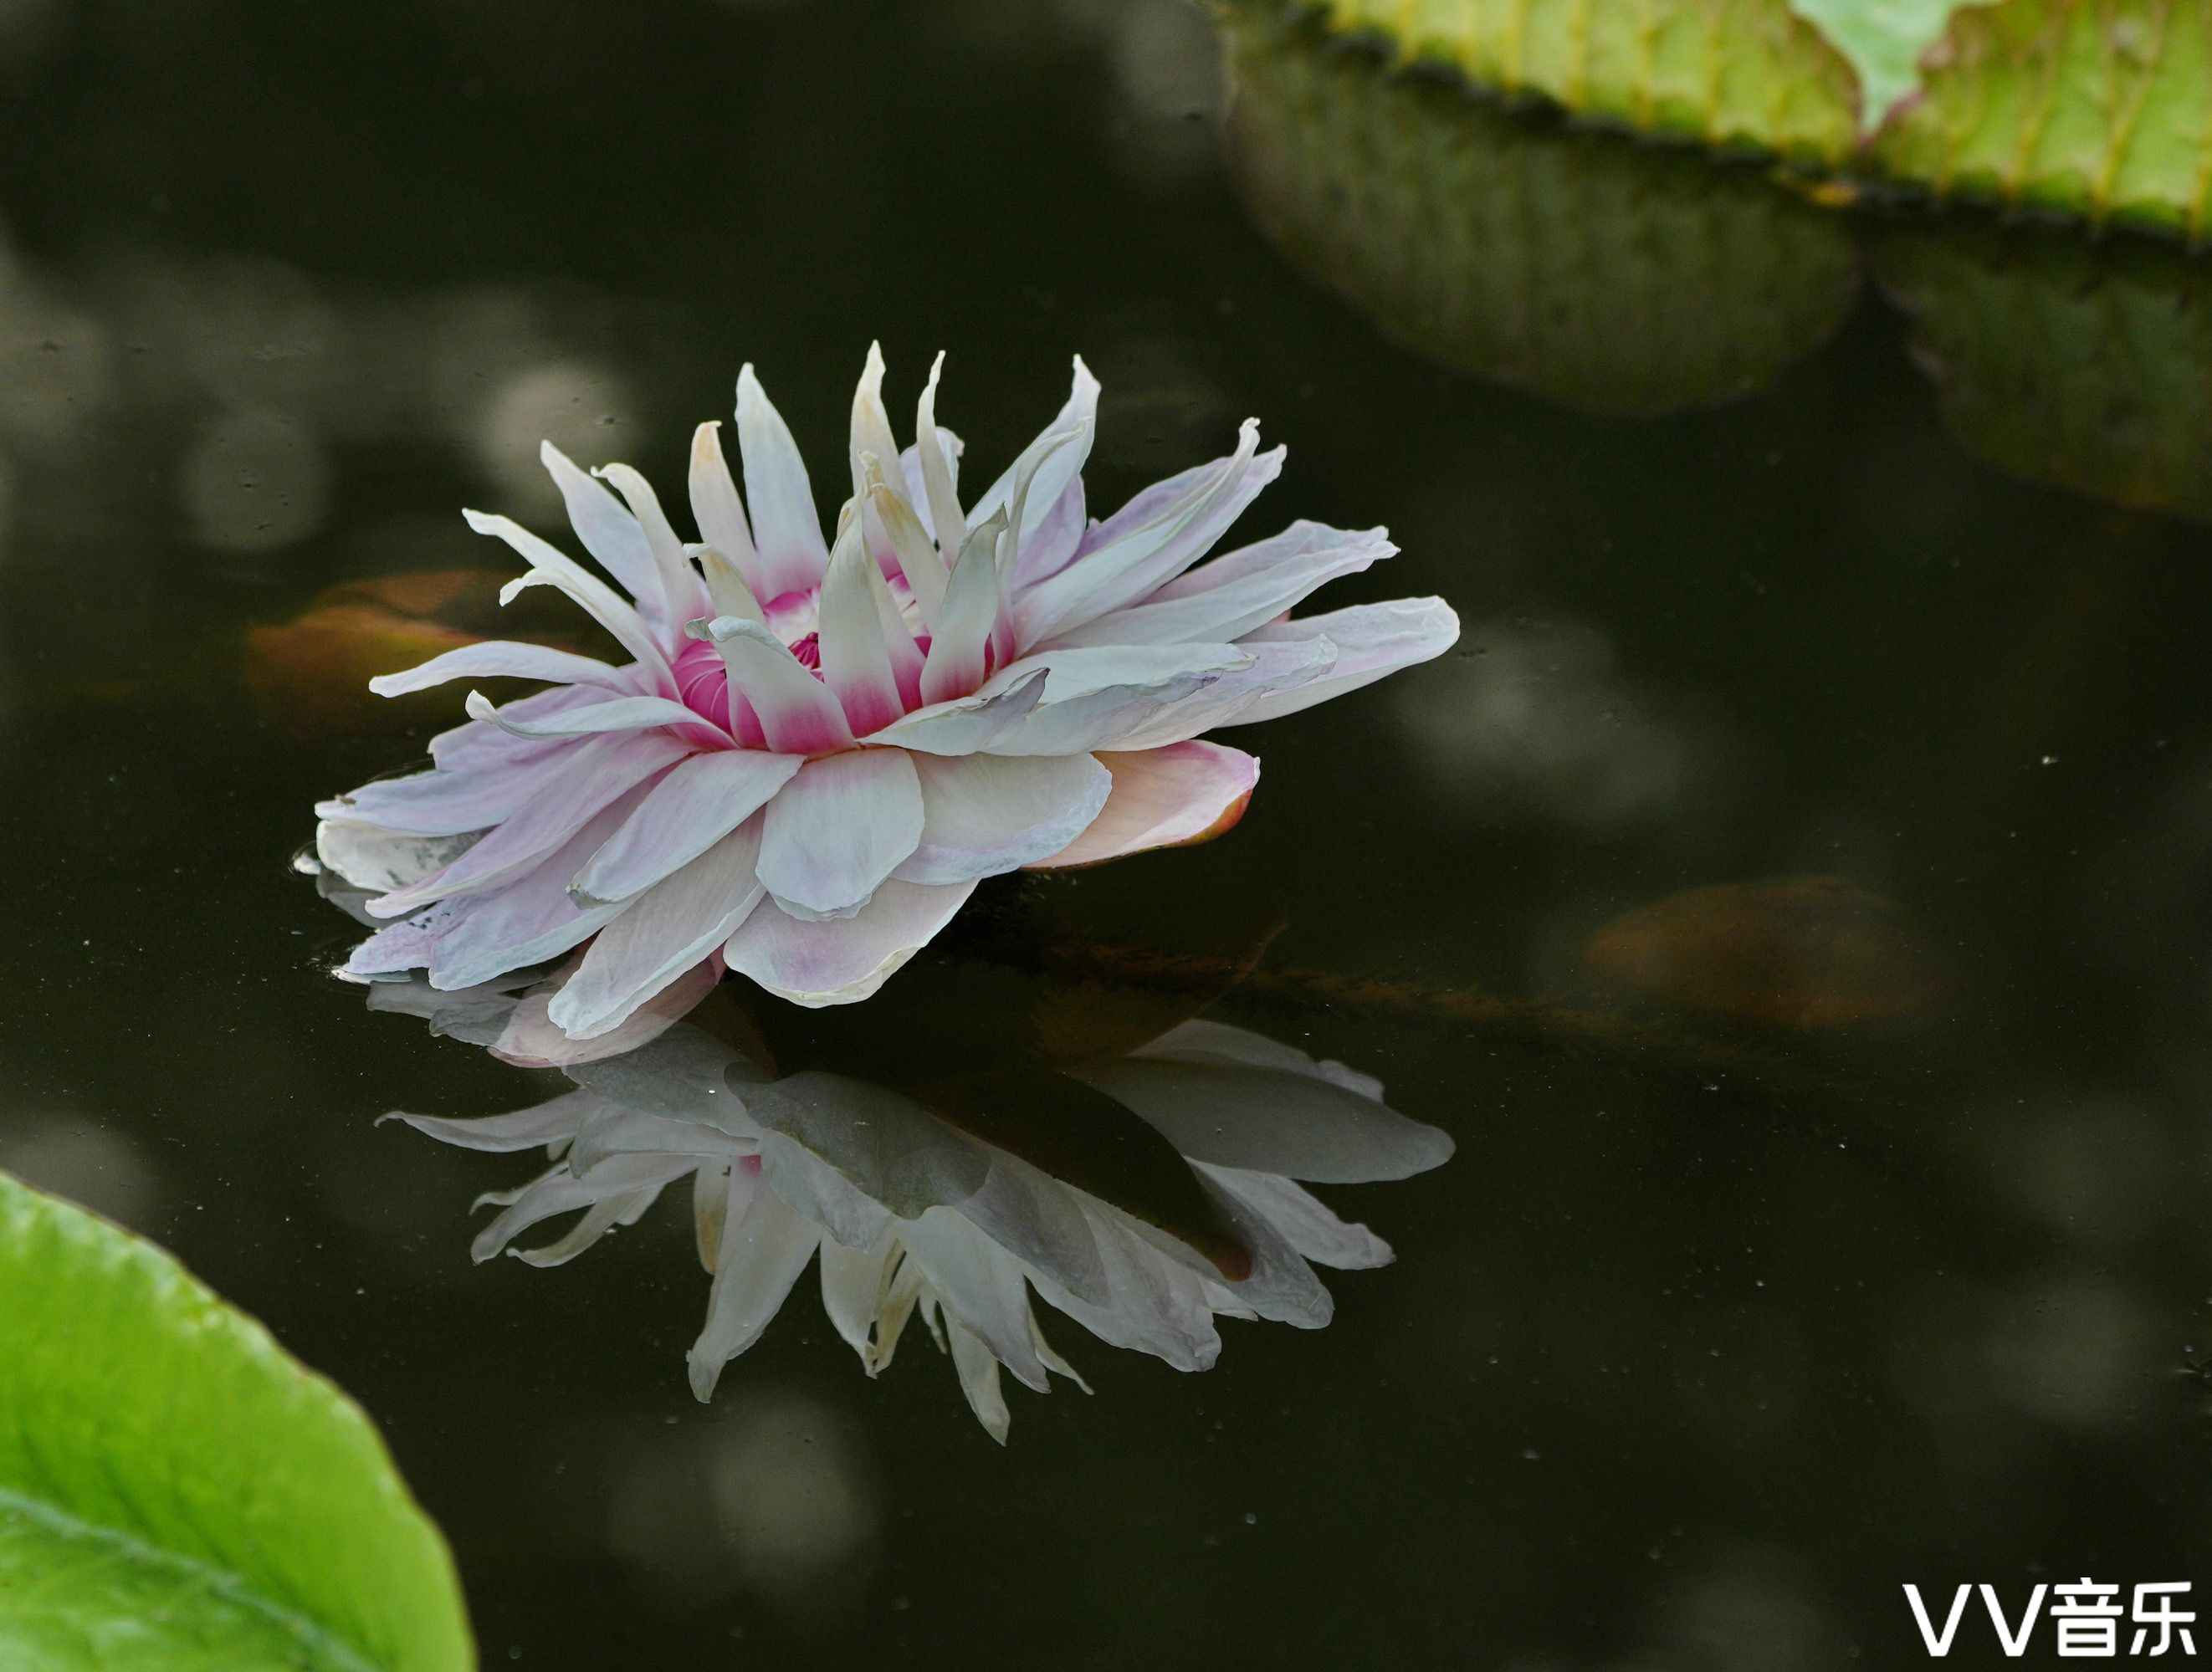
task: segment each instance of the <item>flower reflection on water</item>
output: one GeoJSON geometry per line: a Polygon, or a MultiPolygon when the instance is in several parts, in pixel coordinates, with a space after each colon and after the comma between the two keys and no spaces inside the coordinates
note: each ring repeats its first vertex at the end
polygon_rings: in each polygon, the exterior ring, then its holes
{"type": "MultiPolygon", "coordinates": [[[[708,1400],[726,1364],[755,1343],[817,1257],[823,1310],[872,1378],[885,1367],[916,1314],[951,1358],[971,1408],[1002,1442],[1011,1421],[999,1372],[1045,1392],[1050,1374],[1083,1381],[1044,1338],[1031,1293],[1109,1343],[1148,1353],[1183,1371],[1209,1368],[1221,1348],[1215,1318],[1264,1318],[1311,1329],[1328,1323],[1334,1303],[1311,1268],[1368,1269],[1390,1261],[1389,1246],[1364,1226],[1342,1221],[1296,1181],[1350,1183],[1405,1178],[1443,1163],[1453,1148],[1446,1134],[1391,1111],[1373,1078],[1234,1026],[1192,1018],[1127,1052],[1049,1065],[1018,1051],[902,1087],[814,1068],[780,1075],[704,1029],[678,1022],[636,1050],[567,1065],[575,1088],[545,1103],[488,1118],[391,1116],[444,1142],[496,1153],[544,1148],[553,1165],[528,1183],[480,1199],[501,1209],[472,1245],[479,1262],[507,1251],[537,1266],[566,1263],[611,1230],[636,1223],[666,1188],[690,1181],[701,1262],[713,1276],[706,1325],[689,1356],[692,1390],[708,1400]],[[573,1214],[580,1217],[550,1244],[514,1247],[536,1226],[573,1214]]],[[[441,1030],[484,1045],[514,1041],[520,982],[444,995],[418,980],[373,988],[372,1007],[428,1015],[441,1030]]]]}

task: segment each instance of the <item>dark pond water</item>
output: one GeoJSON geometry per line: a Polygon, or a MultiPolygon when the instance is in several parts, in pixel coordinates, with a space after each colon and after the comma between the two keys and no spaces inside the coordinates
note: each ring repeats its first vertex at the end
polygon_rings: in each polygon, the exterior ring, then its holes
{"type": "MultiPolygon", "coordinates": [[[[2212,1150],[2212,710],[2202,651],[2212,580],[2212,300],[2203,268],[2166,248],[1954,217],[1829,214],[1760,176],[1507,117],[1240,9],[1224,29],[1170,0],[283,5],[12,0],[0,11],[0,845],[13,887],[0,959],[0,1163],[155,1236],[367,1405],[456,1550],[490,1665],[1390,1665],[1770,1672],[1923,1658],[1899,1586],[2176,1579],[2208,1586],[2212,1150]],[[700,1406],[683,1372],[707,1293],[679,1201],[557,1270],[469,1262],[470,1201],[519,1171],[373,1121],[392,1106],[473,1116],[557,1091],[329,978],[353,929],[288,867],[317,798],[410,760],[451,709],[378,710],[352,694],[378,647],[271,633],[341,582],[506,565],[458,518],[465,502],[552,526],[537,439],[670,477],[750,358],[813,457],[834,451],[870,337],[891,356],[895,408],[949,348],[945,412],[983,457],[1006,457],[1054,411],[1074,350],[1103,379],[1097,503],[1218,452],[1248,412],[1291,451],[1263,518],[1389,524],[1404,554],[1336,594],[1444,594],[1467,624],[1448,659],[1240,738],[1267,762],[1250,815],[1220,842],[1008,887],[832,1042],[858,1072],[940,1048],[955,984],[1075,944],[1101,1003],[1185,1003],[1381,1078],[1395,1107],[1457,1140],[1440,1170],[1321,1192],[1395,1246],[1396,1264],[1337,1275],[1327,1330],[1228,1322],[1218,1366],[1197,1376],[1055,1328],[1095,1394],[1011,1391],[1012,1443],[994,1445],[926,1341],[872,1382],[803,1295],[700,1406]],[[1212,972],[1264,945],[1251,978],[1164,984],[1156,952],[1212,972]]],[[[980,1057],[1018,1028],[1028,990],[962,1012],[980,1057]]]]}

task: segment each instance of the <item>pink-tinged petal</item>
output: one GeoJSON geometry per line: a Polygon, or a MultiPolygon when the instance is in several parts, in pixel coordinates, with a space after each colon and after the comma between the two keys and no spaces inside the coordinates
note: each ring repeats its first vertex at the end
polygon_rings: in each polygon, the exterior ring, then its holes
{"type": "Polygon", "coordinates": [[[1240,722],[1261,703],[1330,676],[1338,657],[1337,646],[1325,639],[1280,642],[1243,641],[1237,647],[1253,655],[1250,666],[1224,673],[1210,685],[1162,708],[1156,715],[1102,741],[1101,747],[1123,751],[1145,750],[1197,737],[1212,730],[1240,722]]]}
{"type": "Polygon", "coordinates": [[[763,901],[724,947],[729,966],[781,997],[811,1009],[866,1000],[950,922],[974,890],[974,883],[933,887],[893,881],[884,883],[857,915],[840,920],[810,921],[791,917],[769,900],[763,901]]]}
{"type": "Polygon", "coordinates": [[[697,548],[696,557],[708,601],[707,615],[712,618],[725,615],[764,621],[767,615],[743,571],[716,548],[711,545],[697,548]]]}
{"type": "Polygon", "coordinates": [[[1086,528],[1087,500],[1084,482],[1080,477],[1071,482],[1024,540],[1014,562],[1010,595],[1018,596],[1064,569],[1077,551],[1086,528]]]}
{"type": "Polygon", "coordinates": [[[1184,574],[1134,605],[1097,618],[1054,639],[1054,645],[1115,645],[1237,639],[1287,613],[1316,589],[1333,579],[1363,571],[1397,551],[1382,529],[1352,532],[1302,520],[1273,538],[1224,554],[1184,574]]]}
{"type": "Polygon", "coordinates": [[[647,539],[634,516],[550,441],[541,443],[540,459],[561,492],[572,526],[586,550],[640,605],[665,619],[665,603],[647,539]]]}
{"type": "Polygon", "coordinates": [[[475,839],[470,835],[422,836],[388,831],[378,826],[345,818],[324,818],[318,822],[315,855],[325,867],[354,886],[380,894],[410,886],[458,858],[475,839]]]}
{"type": "Polygon", "coordinates": [[[924,809],[915,764],[902,749],[870,748],[811,760],[768,805],[759,866],[761,881],[788,912],[825,918],[851,915],[914,852],[922,833],[924,809]]]}
{"type": "Polygon", "coordinates": [[[669,521],[654,490],[642,475],[629,465],[616,463],[598,469],[592,473],[615,488],[643,534],[651,556],[662,603],[664,628],[680,627],[684,622],[707,613],[705,596],[698,577],[691,567],[684,544],[669,521]]]}
{"type": "Polygon", "coordinates": [[[742,368],[738,387],[736,415],[752,530],[759,562],[760,582],[755,590],[767,603],[787,593],[809,591],[819,584],[827,566],[828,553],[803,459],[787,427],[765,395],[750,363],[742,368]]]}
{"type": "Polygon", "coordinates": [[[536,644],[495,640],[459,646],[406,671],[373,677],[368,689],[380,696],[395,697],[417,692],[455,679],[507,677],[587,686],[628,693],[637,688],[628,673],[592,658],[536,644]]]}
{"type": "Polygon", "coordinates": [[[848,451],[854,499],[864,498],[867,486],[863,460],[872,456],[880,472],[893,469],[900,455],[881,394],[885,367],[879,342],[872,342],[856,391],[851,411],[848,451]]]}
{"type": "Polygon", "coordinates": [[[638,810],[591,859],[572,887],[580,904],[590,906],[624,900],[653,886],[698,857],[755,813],[788,783],[802,765],[802,757],[738,748],[703,753],[680,761],[655,786],[638,810]]]}
{"type": "Polygon", "coordinates": [[[768,748],[775,753],[808,755],[850,748],[854,739],[842,709],[828,687],[801,664],[775,633],[761,622],[720,616],[703,629],[723,658],[732,688],[744,698],[757,718],[768,748]]]}
{"type": "Polygon", "coordinates": [[[931,884],[956,883],[999,875],[1050,857],[1066,848],[1097,817],[1114,785],[1110,772],[1090,754],[1017,758],[977,754],[952,759],[915,756],[926,815],[920,845],[893,875],[904,881],[931,884]]]}
{"type": "MultiPolygon", "coordinates": [[[[386,894],[368,903],[371,914],[386,919],[410,915],[439,899],[484,891],[510,880],[568,841],[604,810],[690,751],[665,733],[642,733],[586,740],[572,746],[568,757],[538,774],[535,792],[512,814],[451,864],[409,888],[386,894]]],[[[611,825],[559,881],[562,888],[596,847],[614,833],[611,825]]]]}
{"type": "Polygon", "coordinates": [[[317,804],[318,817],[345,819],[401,833],[425,836],[456,835],[487,829],[505,821],[543,787],[544,766],[533,760],[496,768],[435,769],[428,772],[371,782],[340,797],[317,804]]]}
{"type": "Polygon", "coordinates": [[[1253,665],[1255,653],[1234,645],[1086,648],[1045,652],[1016,663],[986,685],[986,694],[1011,680],[1029,677],[1039,667],[1049,669],[1043,700],[1022,725],[990,746],[993,753],[1012,755],[1065,754],[1100,749],[1172,712],[1218,681],[1253,665]]]}
{"type": "Polygon", "coordinates": [[[915,447],[908,455],[913,461],[908,500],[921,513],[940,553],[956,553],[965,542],[969,525],[957,497],[957,467],[961,446],[957,438],[938,427],[935,415],[936,394],[945,357],[941,351],[934,360],[917,409],[915,447]]]}
{"type": "Polygon", "coordinates": [[[620,906],[580,909],[568,894],[567,885],[579,867],[632,814],[648,791],[641,785],[582,824],[582,827],[503,887],[450,901],[459,908],[453,922],[440,938],[428,966],[432,986],[447,991],[474,986],[504,973],[560,957],[613,919],[620,906]]]}
{"type": "Polygon", "coordinates": [[[1402,669],[1440,656],[1458,639],[1459,618],[1440,597],[1404,599],[1359,606],[1265,627],[1245,637],[1247,645],[1285,644],[1325,638],[1337,649],[1334,664],[1327,675],[1261,699],[1235,718],[1234,724],[1248,724],[1292,713],[1370,684],[1402,669]]]}
{"type": "MultiPolygon", "coordinates": [[[[573,1039],[551,1021],[548,1010],[558,988],[531,993],[519,1003],[497,1040],[489,1048],[492,1055],[520,1067],[560,1068],[601,1061],[639,1049],[656,1039],[709,996],[723,977],[724,966],[718,952],[689,970],[651,997],[619,1026],[590,1039],[573,1039]]],[[[568,1095],[599,1102],[592,1094],[578,1093],[568,1095]]]]}
{"type": "Polygon", "coordinates": [[[436,906],[414,917],[380,930],[357,946],[337,973],[349,980],[367,981],[401,975],[412,970],[427,968],[438,942],[457,919],[458,904],[436,906]]]}
{"type": "Polygon", "coordinates": [[[866,736],[905,712],[870,581],[880,585],[883,579],[862,538],[860,518],[854,518],[839,537],[822,588],[817,633],[823,682],[837,700],[854,735],[866,736]]]}
{"type": "Polygon", "coordinates": [[[668,677],[667,660],[661,647],[629,602],[557,548],[506,518],[469,510],[463,516],[475,532],[497,536],[530,561],[532,568],[501,589],[501,601],[507,604],[523,587],[550,584],[568,595],[607,630],[644,669],[648,680],[665,682],[668,677]]]}
{"type": "Polygon", "coordinates": [[[1030,589],[1017,600],[1015,614],[1023,645],[1044,643],[1096,617],[1140,601],[1197,562],[1281,469],[1283,449],[1257,454],[1257,424],[1247,421],[1236,454],[1212,467],[1176,500],[1112,542],[1082,552],[1057,574],[1030,589]]]}
{"type": "MultiPolygon", "coordinates": [[[[749,522],[720,444],[717,421],[701,424],[695,432],[689,467],[689,491],[695,519],[703,542],[720,554],[737,571],[749,591],[757,597],[762,586],[759,562],[749,522]]],[[[744,613],[722,609],[719,613],[744,613]]]]}
{"type": "Polygon", "coordinates": [[[956,756],[994,749],[1022,730],[1041,700],[1046,680],[1045,669],[1034,669],[990,694],[975,694],[919,709],[872,736],[870,742],[935,755],[956,756]]]}
{"type": "Polygon", "coordinates": [[[871,564],[866,572],[881,635],[890,665],[895,687],[900,700],[900,714],[921,706],[921,681],[926,661],[925,654],[915,639],[881,569],[871,564]]]}
{"type": "Polygon", "coordinates": [[[471,691],[464,703],[469,716],[526,738],[550,739],[611,733],[637,732],[667,725],[696,727],[702,718],[683,704],[659,696],[629,696],[567,710],[542,721],[516,721],[507,718],[482,694],[471,691]]]}
{"type": "MultiPolygon", "coordinates": [[[[558,751],[562,744],[521,740],[495,726],[469,720],[431,738],[428,751],[437,766],[459,769],[501,766],[558,751]]],[[[605,700],[602,687],[559,685],[505,705],[501,712],[511,720],[543,718],[573,707],[605,700]]],[[[635,668],[622,670],[635,675],[635,668]]]]}
{"type": "Polygon", "coordinates": [[[550,1003],[548,1015],[555,1024],[573,1037],[589,1038],[605,1033],[623,1023],[642,1004],[718,949],[754,907],[763,892],[755,873],[761,846],[761,821],[756,816],[726,834],[698,857],[628,903],[621,913],[598,933],[580,966],[550,1003]]]}
{"type": "Polygon", "coordinates": [[[997,551],[1006,524],[1003,513],[996,513],[971,531],[952,568],[921,677],[921,695],[924,703],[933,704],[967,695],[981,684],[989,669],[988,659],[994,629],[1002,612],[997,551]]]}
{"type": "Polygon", "coordinates": [[[1097,819],[1071,845],[1030,869],[1062,869],[1093,864],[1150,849],[1195,843],[1223,833],[1241,818],[1259,777],[1259,760],[1236,749],[1206,742],[1187,742],[1137,754],[1103,754],[1098,758],[1113,776],[1112,792],[1097,819]]]}

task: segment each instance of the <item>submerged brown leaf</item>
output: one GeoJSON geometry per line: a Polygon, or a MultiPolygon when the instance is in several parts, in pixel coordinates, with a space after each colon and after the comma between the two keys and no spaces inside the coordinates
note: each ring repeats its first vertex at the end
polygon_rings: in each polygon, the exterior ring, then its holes
{"type": "Polygon", "coordinates": [[[434,690],[390,700],[373,695],[367,688],[372,676],[404,670],[442,652],[482,640],[490,633],[504,572],[441,570],[409,572],[348,582],[319,592],[299,615],[285,623],[250,627],[245,634],[246,679],[264,715],[282,730],[307,736],[377,734],[451,718],[457,704],[451,692],[434,690]]]}
{"type": "Polygon", "coordinates": [[[1644,1002],[1738,1023],[1778,1030],[1820,1030],[1905,1021],[1927,1011],[1944,990],[1932,956],[1895,903],[1834,876],[1803,876],[1691,888],[1626,913],[1601,927],[1585,947],[1585,966],[1601,984],[1644,1002]]]}

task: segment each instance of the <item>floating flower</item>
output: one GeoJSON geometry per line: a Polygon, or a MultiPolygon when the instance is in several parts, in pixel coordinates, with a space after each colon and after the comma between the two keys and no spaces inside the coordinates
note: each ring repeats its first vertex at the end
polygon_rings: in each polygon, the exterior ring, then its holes
{"type": "MultiPolygon", "coordinates": [[[[713,1275],[706,1324],[688,1359],[694,1394],[708,1400],[725,1365],[758,1339],[811,1263],[817,1262],[823,1309],[872,1377],[885,1367],[916,1312],[951,1357],[971,1408],[1002,1442],[1010,1422],[999,1371],[1046,1392],[1049,1372],[1081,1381],[1044,1339],[1033,1294],[1110,1344],[1146,1351],[1187,1372],[1210,1367],[1221,1348],[1215,1318],[1265,1318],[1318,1329],[1333,1313],[1312,1264],[1352,1269],[1387,1263],[1391,1250],[1364,1227],[1343,1221],[1297,1183],[1398,1179],[1438,1165],[1452,1153],[1449,1136],[1388,1108],[1378,1081],[1235,1027],[1191,1019],[1126,1056],[1048,1069],[1015,1055],[933,1085],[901,1089],[816,1069],[776,1077],[687,1023],[628,1053],[567,1067],[576,1089],[535,1107],[483,1119],[392,1115],[434,1138],[480,1151],[547,1149],[554,1165],[526,1184],[482,1198],[501,1210],[474,1240],[479,1262],[507,1251],[541,1267],[570,1260],[611,1229],[635,1223],[665,1189],[690,1181],[702,1262],[713,1275]],[[517,1250],[514,1241],[542,1222],[581,1215],[552,1243],[517,1250]]],[[[467,995],[435,994],[417,984],[379,990],[377,1007],[431,1015],[445,1031],[484,1044],[533,1025],[516,1010],[513,978],[467,995]]]]}
{"type": "Polygon", "coordinates": [[[323,863],[377,895],[367,909],[388,925],[356,949],[343,972],[372,980],[424,968],[437,988],[464,989],[591,942],[552,1019],[574,1038],[609,1033],[674,982],[718,959],[781,997],[816,1007],[864,999],[949,921],[983,877],[1022,868],[1082,865],[1217,834],[1241,815],[1259,762],[1200,734],[1297,711],[1441,653],[1458,623],[1440,599],[1401,600],[1293,621],[1287,612],[1326,580],[1364,569],[1395,549],[1380,530],[1353,533],[1310,523],[1200,563],[1282,463],[1247,421],[1234,454],[1148,488],[1103,522],[1088,520],[1083,480],[1100,387],[1078,360],[1072,397],[1056,420],[989,488],[963,501],[957,480],[963,444],[935,422],[938,367],[920,399],[915,446],[898,451],[881,397],[882,357],[872,349],[853,406],[849,499],[826,542],[797,446],[748,367],[738,379],[736,418],[746,492],[741,500],[713,423],[695,434],[689,491],[702,542],[683,541],[641,476],[617,464],[588,476],[549,445],[543,451],[580,540],[622,590],[507,518],[469,512],[471,525],[510,543],[531,565],[503,596],[540,584],[565,591],[620,645],[623,665],[526,643],[491,642],[457,649],[372,688],[394,696],[459,678],[526,677],[551,688],[499,708],[471,692],[468,724],[433,741],[433,771],[371,784],[318,808],[323,863]]]}

